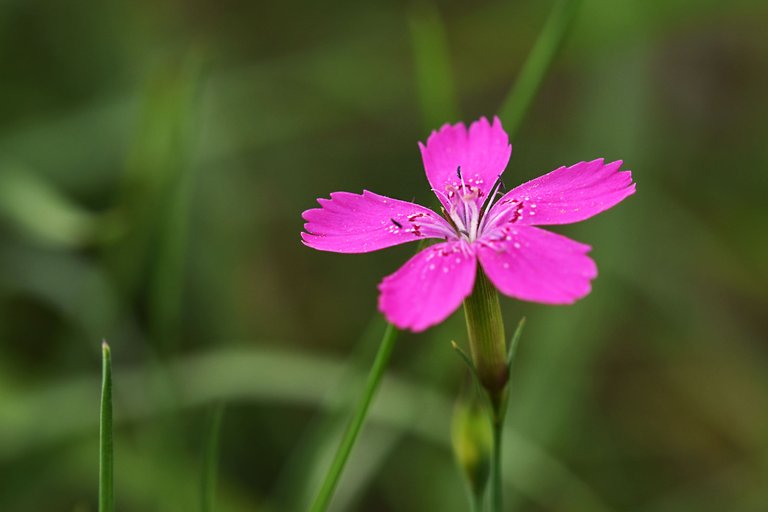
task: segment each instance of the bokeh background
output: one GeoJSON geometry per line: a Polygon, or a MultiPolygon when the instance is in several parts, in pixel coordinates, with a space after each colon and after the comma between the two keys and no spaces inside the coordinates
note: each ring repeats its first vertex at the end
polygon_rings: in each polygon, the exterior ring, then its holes
{"type": "MultiPolygon", "coordinates": [[[[546,19],[553,2],[284,2],[210,1],[58,2],[2,0],[0,15],[0,511],[95,511],[98,462],[97,428],[101,338],[112,343],[115,385],[117,510],[125,511],[198,511],[202,459],[211,409],[224,402],[219,476],[218,511],[285,511],[305,509],[384,329],[376,308],[376,283],[413,253],[413,246],[356,256],[315,252],[300,244],[301,212],[334,190],[366,190],[432,205],[416,143],[442,124],[497,113],[546,19]]],[[[613,210],[561,232],[592,245],[601,273],[590,296],[570,308],[502,301],[509,331],[523,314],[528,320],[515,368],[506,450],[507,509],[522,511],[768,511],[768,56],[768,4],[758,0],[585,0],[560,53],[514,137],[507,184],[521,182],[562,165],[599,157],[623,159],[638,183],[638,193],[613,210]]],[[[334,511],[466,511],[464,488],[449,447],[449,419],[465,373],[449,342],[467,342],[460,313],[423,335],[401,334],[384,388],[339,489],[334,511]]]]}

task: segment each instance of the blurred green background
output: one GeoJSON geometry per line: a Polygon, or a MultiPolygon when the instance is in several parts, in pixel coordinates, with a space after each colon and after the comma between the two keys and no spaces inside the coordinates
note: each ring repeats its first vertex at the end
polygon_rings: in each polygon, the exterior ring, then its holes
{"type": "MultiPolygon", "coordinates": [[[[432,205],[416,144],[441,124],[496,114],[553,6],[551,2],[264,2],[195,0],[115,2],[2,0],[0,12],[0,511],[95,511],[100,339],[112,343],[115,385],[117,510],[125,511],[198,511],[202,453],[211,405],[224,401],[218,511],[284,511],[305,509],[384,328],[376,312],[377,282],[407,259],[414,246],[355,256],[320,253],[300,245],[301,212],[334,190],[366,190],[432,205]]],[[[595,219],[557,230],[591,245],[601,273],[591,295],[573,307],[553,307],[502,300],[509,331],[522,314],[529,318],[516,365],[506,447],[507,507],[519,511],[768,511],[768,37],[768,4],[760,0],[583,1],[568,38],[515,137],[506,184],[522,182],[564,164],[601,157],[624,160],[638,182],[638,194],[595,219]]],[[[448,446],[450,411],[465,372],[448,341],[466,342],[461,314],[421,335],[402,334],[377,405],[344,477],[332,509],[370,511],[466,511],[463,485],[448,446]]]]}

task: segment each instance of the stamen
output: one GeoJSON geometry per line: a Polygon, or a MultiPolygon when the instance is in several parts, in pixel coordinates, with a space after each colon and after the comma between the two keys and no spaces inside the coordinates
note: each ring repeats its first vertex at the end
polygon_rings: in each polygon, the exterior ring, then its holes
{"type": "Polygon", "coordinates": [[[507,214],[511,213],[510,217],[504,219],[504,224],[513,223],[518,222],[525,204],[523,201],[515,199],[509,199],[502,202],[505,206],[504,208],[500,208],[498,212],[494,215],[485,219],[482,226],[481,232],[493,231],[501,226],[498,225],[499,219],[504,218],[507,214]]]}
{"type": "MultiPolygon", "coordinates": [[[[441,221],[433,216],[423,212],[416,212],[405,217],[409,224],[405,230],[419,237],[436,235],[445,236],[451,238],[456,237],[456,231],[441,221]]],[[[400,224],[392,218],[391,220],[393,223],[400,224]]]]}
{"type": "Polygon", "coordinates": [[[456,171],[458,183],[447,180],[442,190],[432,189],[443,204],[442,213],[453,229],[452,234],[470,243],[480,238],[485,226],[488,222],[487,215],[499,192],[499,189],[505,187],[500,174],[496,180],[491,194],[487,194],[479,186],[483,181],[479,178],[474,178],[467,182],[462,171],[461,166],[457,166],[456,171]],[[473,179],[477,179],[477,187],[474,183],[473,179]]]}
{"type": "Polygon", "coordinates": [[[498,175],[497,183],[500,184],[501,189],[502,191],[506,191],[506,188],[501,174],[498,175]]]}
{"type": "Polygon", "coordinates": [[[452,221],[453,221],[454,225],[459,232],[466,234],[467,230],[464,221],[458,214],[455,208],[451,208],[451,210],[449,214],[452,221]]]}
{"type": "Polygon", "coordinates": [[[501,175],[499,175],[494,188],[493,192],[488,196],[487,200],[482,216],[482,220],[479,227],[478,231],[482,232],[487,223],[487,214],[491,207],[497,194],[499,193],[499,188],[504,186],[501,175]]]}
{"type": "Polygon", "coordinates": [[[458,167],[457,168],[457,175],[459,179],[461,182],[462,189],[462,193],[466,191],[467,188],[462,175],[460,166],[458,167]]]}
{"type": "Polygon", "coordinates": [[[437,189],[432,188],[431,190],[436,194],[440,196],[444,199],[446,203],[450,204],[450,199],[444,192],[437,189]]]}
{"type": "Polygon", "coordinates": [[[458,229],[456,227],[453,219],[445,209],[445,208],[441,206],[441,212],[443,216],[454,229],[458,229]]]}
{"type": "Polygon", "coordinates": [[[470,232],[469,236],[470,240],[475,240],[477,236],[479,224],[479,213],[477,207],[477,205],[474,200],[470,200],[465,203],[469,211],[470,227],[469,225],[470,232]]]}
{"type": "Polygon", "coordinates": [[[457,166],[457,174],[461,182],[460,200],[463,206],[463,223],[466,227],[468,225],[470,220],[469,213],[467,209],[467,204],[466,197],[467,187],[464,181],[460,166],[457,166]]]}

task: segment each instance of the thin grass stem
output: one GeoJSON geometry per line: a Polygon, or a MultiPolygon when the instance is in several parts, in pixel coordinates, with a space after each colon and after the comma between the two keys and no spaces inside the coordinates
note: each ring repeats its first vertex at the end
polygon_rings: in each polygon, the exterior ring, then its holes
{"type": "Polygon", "coordinates": [[[459,117],[459,104],[454,74],[452,68],[447,35],[442,17],[436,5],[431,0],[424,0],[413,4],[408,13],[419,102],[422,112],[422,117],[426,130],[432,130],[448,120],[455,122],[459,117]]]}
{"type": "Polygon", "coordinates": [[[540,34],[526,60],[513,87],[499,110],[499,115],[503,122],[510,139],[514,139],[520,126],[536,95],[576,16],[581,0],[558,0],[554,6],[540,34]]]}
{"type": "Polygon", "coordinates": [[[99,476],[99,512],[113,512],[114,507],[113,486],[113,473],[114,469],[113,448],[112,401],[111,351],[107,342],[103,340],[102,345],[102,386],[100,412],[100,434],[99,451],[100,455],[99,476]]]}
{"type": "Polygon", "coordinates": [[[378,388],[394,347],[398,331],[393,325],[388,324],[383,336],[380,346],[366,382],[363,394],[347,427],[332,462],[319,491],[311,507],[311,512],[322,512],[327,509],[347,461],[364,423],[374,396],[378,388]]]}

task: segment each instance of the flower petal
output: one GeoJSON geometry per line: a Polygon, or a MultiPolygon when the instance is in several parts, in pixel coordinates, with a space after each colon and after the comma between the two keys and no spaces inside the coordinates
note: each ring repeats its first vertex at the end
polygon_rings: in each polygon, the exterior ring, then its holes
{"type": "Polygon", "coordinates": [[[343,253],[364,253],[425,238],[443,238],[455,236],[454,231],[442,217],[429,209],[413,203],[389,198],[365,190],[362,194],[336,192],[331,194],[331,199],[317,199],[322,208],[309,209],[302,214],[306,222],[301,236],[305,245],[319,250],[343,253]]]}
{"type": "Polygon", "coordinates": [[[547,225],[572,223],[589,218],[613,206],[635,192],[635,188],[630,171],[617,172],[623,162],[617,161],[605,165],[603,158],[588,162],[581,162],[569,167],[562,167],[519,186],[505,194],[491,209],[488,222],[499,226],[503,223],[511,221],[524,225],[547,225]]]}
{"type": "Polygon", "coordinates": [[[429,136],[426,145],[419,143],[427,178],[446,209],[451,208],[445,195],[447,187],[459,188],[461,181],[456,174],[459,166],[466,185],[478,187],[482,193],[478,201],[480,206],[504,170],[509,160],[512,148],[498,118],[494,117],[492,124],[484,117],[472,123],[468,131],[463,123],[452,125],[447,124],[429,136]]]}
{"type": "Polygon", "coordinates": [[[389,321],[401,329],[410,329],[415,332],[421,331],[444,320],[460,306],[465,298],[472,292],[476,271],[476,259],[471,247],[465,242],[447,242],[433,245],[418,253],[394,273],[384,278],[380,285],[379,309],[389,321]]]}
{"type": "Polygon", "coordinates": [[[508,226],[502,230],[503,236],[493,240],[483,240],[479,243],[478,256],[483,269],[491,281],[502,293],[519,299],[550,304],[569,304],[587,295],[591,289],[590,281],[597,276],[597,269],[593,260],[586,255],[591,247],[558,234],[530,226],[508,226]]]}

